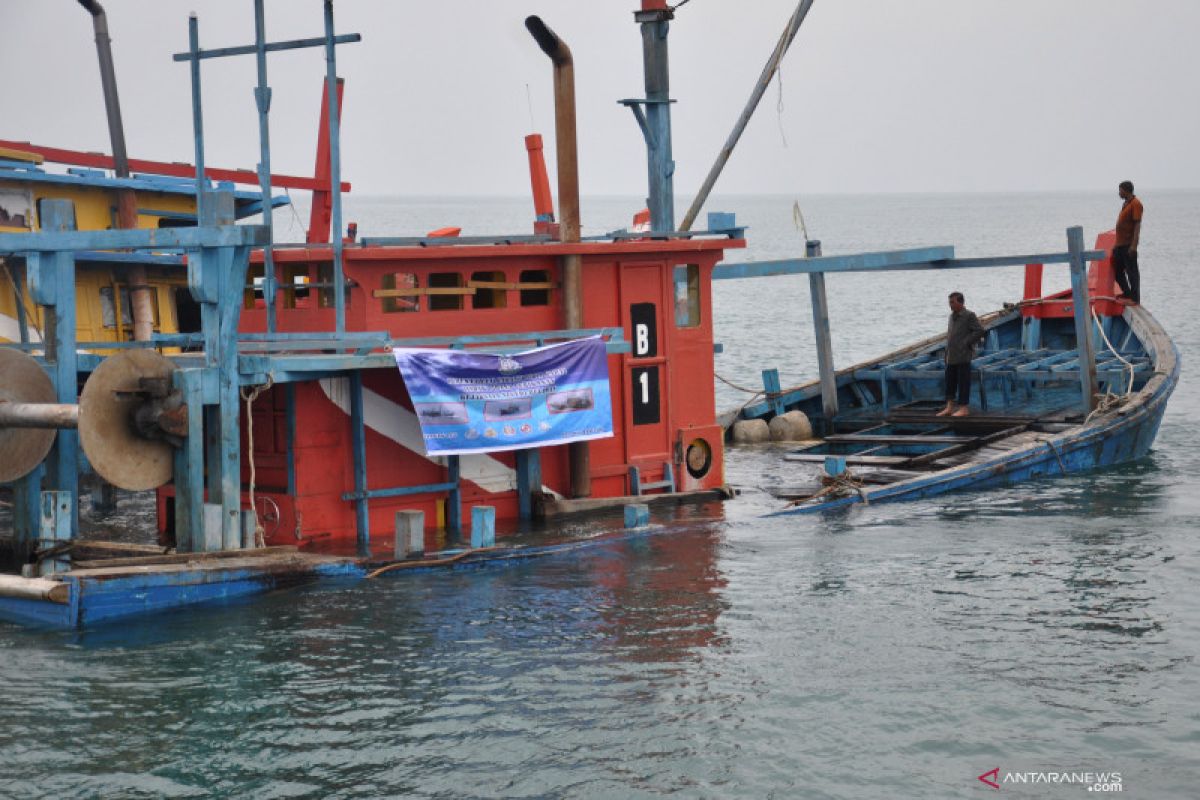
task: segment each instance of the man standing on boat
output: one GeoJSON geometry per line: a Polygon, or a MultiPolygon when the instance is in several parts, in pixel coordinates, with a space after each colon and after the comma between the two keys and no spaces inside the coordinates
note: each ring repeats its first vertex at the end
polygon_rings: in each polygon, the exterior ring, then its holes
{"type": "Polygon", "coordinates": [[[1131,305],[1140,305],[1140,276],[1137,259],[1137,252],[1144,206],[1134,193],[1134,187],[1131,181],[1124,181],[1119,184],[1119,196],[1123,199],[1124,203],[1119,213],[1116,225],[1116,238],[1111,258],[1116,280],[1122,291],[1117,299],[1131,305]]]}
{"type": "Polygon", "coordinates": [[[964,294],[956,291],[949,295],[950,316],[948,326],[946,349],[945,389],[947,404],[936,416],[968,416],[971,382],[971,363],[976,347],[986,336],[986,332],[974,312],[966,309],[964,294]]]}

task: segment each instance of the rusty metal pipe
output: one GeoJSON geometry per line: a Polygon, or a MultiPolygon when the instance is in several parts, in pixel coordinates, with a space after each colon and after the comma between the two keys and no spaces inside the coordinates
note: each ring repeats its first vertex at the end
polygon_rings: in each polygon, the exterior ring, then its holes
{"type": "Polygon", "coordinates": [[[7,428],[70,429],[78,428],[79,414],[79,406],[75,404],[43,403],[21,403],[0,400],[0,429],[7,428]]]}
{"type": "MultiPolygon", "coordinates": [[[[569,47],[537,15],[526,17],[525,26],[554,65],[555,125],[561,240],[565,243],[580,242],[580,217],[577,136],[573,58],[569,47]]],[[[580,255],[566,255],[561,258],[563,281],[564,324],[567,329],[583,328],[582,297],[582,259],[580,255]]],[[[588,497],[591,492],[590,469],[590,454],[587,441],[569,444],[571,488],[573,497],[588,497]]]]}
{"type": "MultiPolygon", "coordinates": [[[[107,20],[103,7],[95,0],[77,0],[92,15],[103,92],[116,177],[129,178],[130,173],[107,20]]],[[[150,288],[147,282],[145,267],[135,264],[126,269],[132,309],[134,340],[149,341],[153,334],[153,313],[150,288]]],[[[120,229],[135,229],[137,225],[137,204],[135,192],[131,189],[117,189],[117,224],[120,229]]]]}

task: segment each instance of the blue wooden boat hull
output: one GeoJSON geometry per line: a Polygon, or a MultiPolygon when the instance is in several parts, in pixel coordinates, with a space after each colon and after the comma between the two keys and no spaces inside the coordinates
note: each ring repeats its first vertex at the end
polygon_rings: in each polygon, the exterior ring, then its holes
{"type": "MultiPolygon", "coordinates": [[[[1124,318],[1149,359],[1153,370],[1142,386],[1121,405],[1106,412],[1095,413],[1068,429],[1037,436],[1037,440],[1003,453],[958,466],[924,473],[916,477],[877,487],[864,487],[861,492],[791,507],[769,514],[773,516],[822,512],[863,503],[875,503],[925,498],[960,489],[984,489],[1014,484],[1034,478],[1051,477],[1117,465],[1145,457],[1151,449],[1171,395],[1177,385],[1182,363],[1177,348],[1150,314],[1141,308],[1128,310],[1124,318]]],[[[1012,316],[993,316],[989,328],[1012,322],[1012,316]]],[[[852,380],[855,373],[872,374],[861,366],[844,371],[852,380]]],[[[905,356],[915,348],[898,352],[905,356]]]]}

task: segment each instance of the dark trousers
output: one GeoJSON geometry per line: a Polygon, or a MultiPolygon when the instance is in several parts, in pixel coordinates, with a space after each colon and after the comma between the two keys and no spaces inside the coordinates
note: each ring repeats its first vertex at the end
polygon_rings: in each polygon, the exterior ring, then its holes
{"type": "Polygon", "coordinates": [[[968,362],[959,364],[947,364],[945,371],[946,398],[948,402],[956,402],[961,406],[969,405],[971,384],[971,366],[968,362]]]}
{"type": "Polygon", "coordinates": [[[1112,262],[1116,281],[1120,287],[1123,294],[1133,301],[1140,303],[1140,275],[1136,252],[1130,253],[1128,245],[1114,247],[1112,254],[1112,262]]]}

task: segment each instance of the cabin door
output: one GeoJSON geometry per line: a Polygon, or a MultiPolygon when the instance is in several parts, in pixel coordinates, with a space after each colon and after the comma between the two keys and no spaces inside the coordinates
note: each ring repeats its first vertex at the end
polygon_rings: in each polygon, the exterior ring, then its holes
{"type": "Polygon", "coordinates": [[[659,473],[664,462],[670,460],[670,443],[668,419],[667,342],[664,334],[665,318],[664,309],[665,263],[622,264],[621,269],[621,310],[625,336],[631,345],[631,352],[623,355],[623,385],[626,464],[641,468],[646,480],[659,473]]]}

